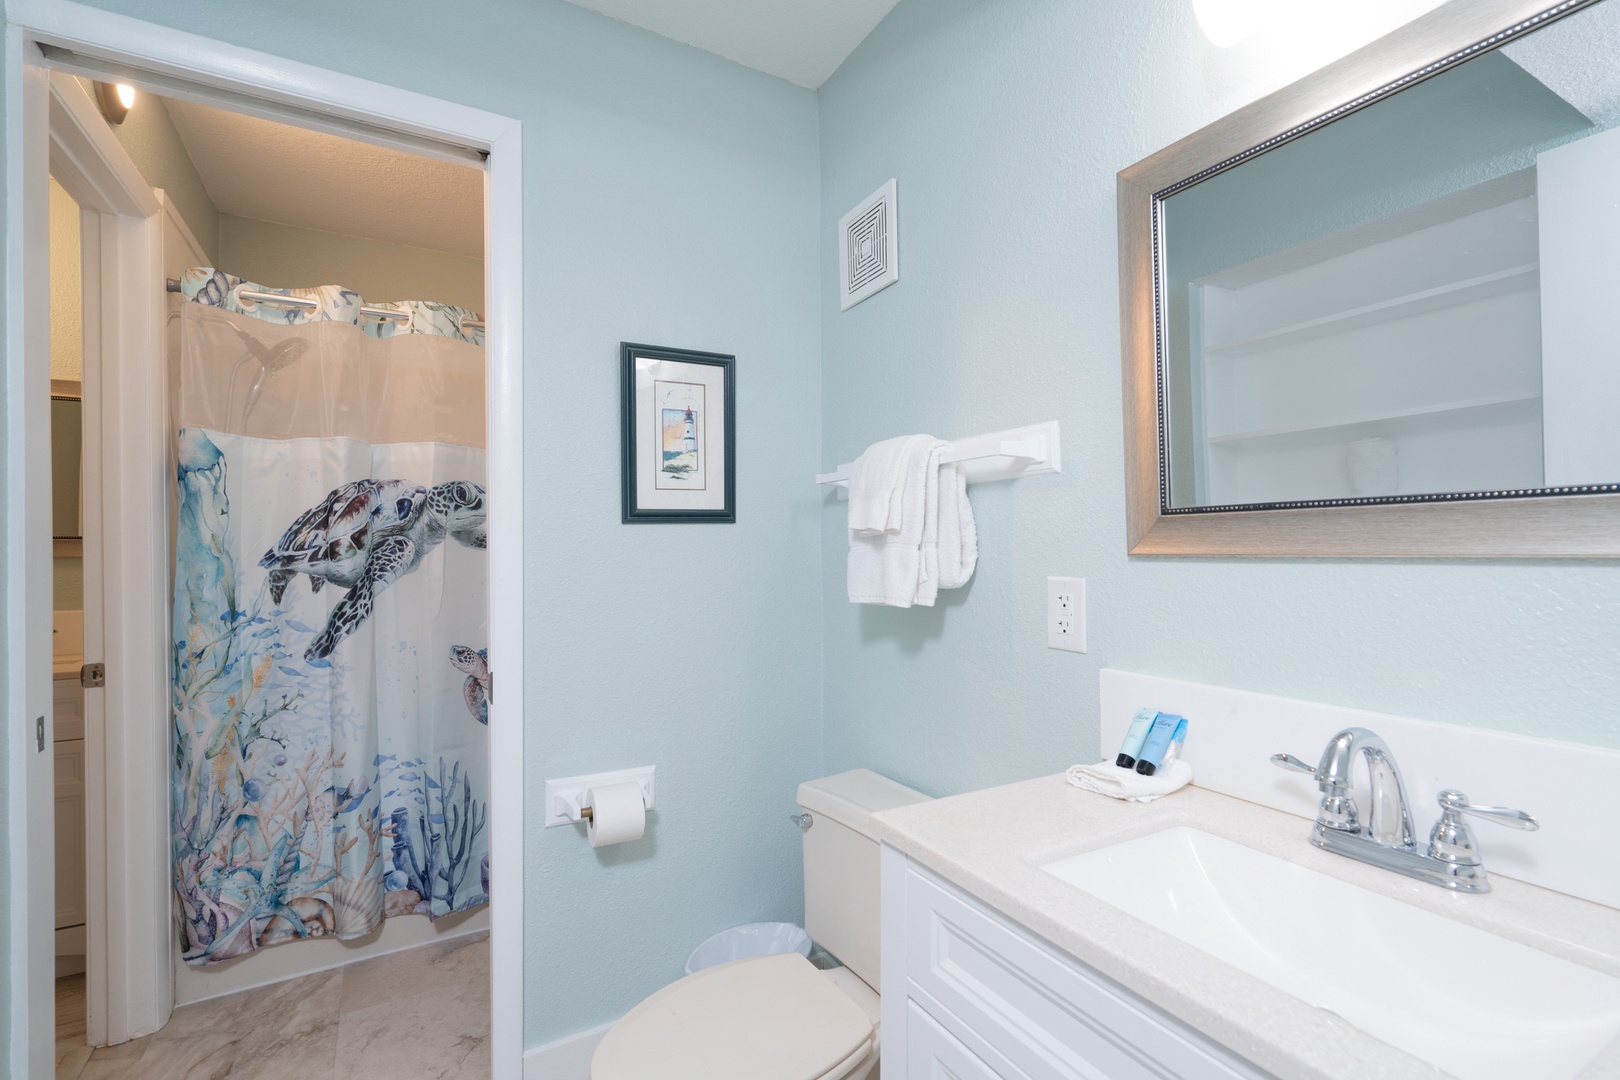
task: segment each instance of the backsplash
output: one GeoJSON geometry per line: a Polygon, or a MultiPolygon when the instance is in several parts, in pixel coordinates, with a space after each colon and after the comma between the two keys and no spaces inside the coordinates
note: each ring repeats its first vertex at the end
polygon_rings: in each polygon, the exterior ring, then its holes
{"type": "Polygon", "coordinates": [[[1608,789],[1620,773],[1620,751],[1460,726],[1105,668],[1099,675],[1103,756],[1111,757],[1137,708],[1176,712],[1188,718],[1189,731],[1181,757],[1192,765],[1195,785],[1301,816],[1301,843],[1316,815],[1319,791],[1311,777],[1280,769],[1269,762],[1272,753],[1288,753],[1314,766],[1332,735],[1354,725],[1372,730],[1384,739],[1401,771],[1420,845],[1439,814],[1436,798],[1441,789],[1460,789],[1478,804],[1508,806],[1528,811],[1540,821],[1540,831],[1527,834],[1478,820],[1473,826],[1489,872],[1620,908],[1620,861],[1613,858],[1612,822],[1592,810],[1594,794],[1608,789]]]}

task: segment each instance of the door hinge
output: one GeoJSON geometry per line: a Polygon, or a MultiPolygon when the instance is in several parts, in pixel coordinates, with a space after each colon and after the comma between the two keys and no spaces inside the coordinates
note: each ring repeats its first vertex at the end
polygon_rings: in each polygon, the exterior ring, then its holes
{"type": "Polygon", "coordinates": [[[100,688],[105,686],[106,673],[104,663],[92,663],[83,665],[80,672],[80,678],[81,686],[85,688],[100,688]]]}
{"type": "Polygon", "coordinates": [[[42,715],[36,718],[36,730],[37,752],[43,752],[45,745],[45,717],[42,715]]]}
{"type": "Polygon", "coordinates": [[[493,705],[494,697],[494,670],[488,670],[486,678],[486,700],[489,705],[493,705]]]}

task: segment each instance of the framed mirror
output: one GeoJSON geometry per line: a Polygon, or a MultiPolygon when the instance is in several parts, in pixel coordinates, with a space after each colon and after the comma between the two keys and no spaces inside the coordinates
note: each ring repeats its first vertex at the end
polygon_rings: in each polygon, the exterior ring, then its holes
{"type": "Polygon", "coordinates": [[[1135,554],[1434,557],[1620,556],[1620,339],[1610,316],[1620,284],[1620,0],[1453,0],[1419,20],[1121,172],[1119,196],[1129,549],[1135,554]]]}

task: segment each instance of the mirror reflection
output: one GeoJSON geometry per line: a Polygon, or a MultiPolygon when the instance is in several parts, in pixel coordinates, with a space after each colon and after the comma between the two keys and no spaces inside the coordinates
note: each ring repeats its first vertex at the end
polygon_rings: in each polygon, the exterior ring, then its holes
{"type": "Polygon", "coordinates": [[[80,502],[82,403],[78,398],[52,395],[51,402],[52,530],[54,539],[76,539],[81,537],[80,502]]]}
{"type": "Polygon", "coordinates": [[[1533,489],[1620,483],[1620,351],[1612,314],[1620,304],[1620,130],[1620,0],[1605,0],[1164,198],[1159,279],[1168,509],[1533,489]]]}

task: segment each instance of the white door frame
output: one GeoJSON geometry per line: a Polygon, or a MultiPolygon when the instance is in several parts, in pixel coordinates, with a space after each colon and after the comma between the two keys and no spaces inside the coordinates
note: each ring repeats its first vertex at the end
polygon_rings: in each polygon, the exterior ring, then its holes
{"type": "Polygon", "coordinates": [[[168,964],[166,859],[153,856],[167,851],[167,657],[165,619],[167,573],[153,573],[166,560],[167,404],[162,294],[153,290],[162,275],[163,205],[129,159],[78,82],[54,72],[49,81],[49,171],[81,208],[83,285],[84,527],[85,657],[106,664],[111,676],[105,688],[85,690],[87,1033],[92,1045],[116,1043],[154,1031],[167,1021],[173,1002],[172,981],[155,980],[149,973],[168,964]]]}
{"type": "MultiPolygon", "coordinates": [[[[486,289],[491,581],[505,583],[490,590],[490,630],[501,657],[513,657],[491,705],[491,908],[492,1062],[495,1080],[520,1080],[523,1042],[523,750],[522,366],[523,230],[522,129],[515,119],[246,49],[64,0],[7,0],[4,73],[6,230],[4,356],[6,468],[1,585],[6,599],[7,839],[11,868],[4,883],[9,921],[10,1043],[5,1060],[13,1076],[47,1076],[54,1067],[50,755],[35,752],[35,717],[48,717],[51,686],[50,608],[48,506],[48,413],[27,403],[46,400],[48,371],[38,360],[49,352],[48,237],[49,79],[39,44],[204,88],[237,106],[257,102],[272,116],[278,107],[327,115],[340,132],[352,124],[361,137],[383,142],[394,131],[407,146],[423,139],[486,151],[486,289]]],[[[163,922],[160,970],[128,973],[155,994],[172,993],[166,894],[157,913],[143,895],[127,899],[130,933],[149,933],[163,922]]],[[[150,856],[168,877],[166,796],[161,853],[127,853],[132,860],[150,856]]],[[[166,693],[162,729],[168,730],[166,693]]]]}

